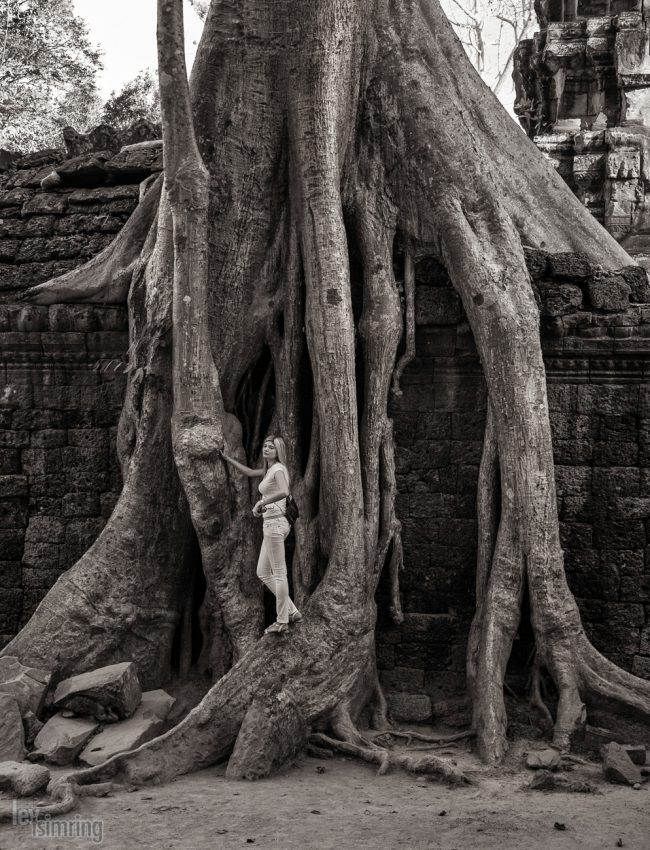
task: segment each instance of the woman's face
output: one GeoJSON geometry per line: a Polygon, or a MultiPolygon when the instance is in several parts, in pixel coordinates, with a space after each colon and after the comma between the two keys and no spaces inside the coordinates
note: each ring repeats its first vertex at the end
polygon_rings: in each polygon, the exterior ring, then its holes
{"type": "Polygon", "coordinates": [[[277,457],[277,450],[274,444],[271,440],[266,440],[263,445],[263,455],[264,459],[270,462],[274,461],[277,457]]]}

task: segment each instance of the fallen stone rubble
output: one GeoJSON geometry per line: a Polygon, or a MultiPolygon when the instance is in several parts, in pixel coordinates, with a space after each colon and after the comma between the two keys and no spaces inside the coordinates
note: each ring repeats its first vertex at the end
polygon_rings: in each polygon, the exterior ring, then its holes
{"type": "Polygon", "coordinates": [[[164,731],[176,699],[161,689],[142,693],[135,664],[129,660],[73,676],[58,683],[52,693],[50,673],[26,667],[15,657],[0,658],[0,790],[28,796],[42,790],[49,780],[49,770],[37,761],[61,767],[78,763],[89,765],[99,764],[117,754],[137,747],[164,731]]]}

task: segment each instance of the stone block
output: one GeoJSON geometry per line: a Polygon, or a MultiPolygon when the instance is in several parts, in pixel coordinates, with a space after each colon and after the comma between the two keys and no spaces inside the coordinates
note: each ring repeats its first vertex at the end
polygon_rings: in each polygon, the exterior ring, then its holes
{"type": "Polygon", "coordinates": [[[87,238],[80,234],[65,236],[55,236],[47,238],[37,237],[29,238],[22,241],[17,257],[17,263],[30,263],[54,260],[63,260],[78,257],[87,245],[87,238]]]}
{"type": "Polygon", "coordinates": [[[74,676],[61,682],[56,689],[54,696],[54,703],[57,707],[69,709],[77,713],[94,717],[99,720],[110,720],[127,718],[132,715],[140,703],[142,695],[135,664],[128,661],[101,668],[74,676]]]}
{"type": "Polygon", "coordinates": [[[391,669],[395,663],[394,652],[395,654],[394,645],[377,642],[376,647],[376,653],[377,665],[380,670],[386,670],[391,669]]]}
{"type": "Polygon", "coordinates": [[[639,768],[633,763],[625,749],[621,744],[612,742],[603,746],[603,773],[607,781],[614,784],[633,785],[641,781],[641,774],[639,768]]]}
{"type": "MultiPolygon", "coordinates": [[[[80,469],[106,469],[108,458],[108,446],[105,442],[102,446],[101,442],[91,447],[79,446],[72,445],[65,447],[62,451],[62,458],[67,470],[80,469]]],[[[92,443],[92,438],[89,438],[88,443],[92,443]]]]}
{"type": "Polygon", "coordinates": [[[623,441],[619,442],[607,441],[595,441],[593,445],[592,462],[595,467],[603,466],[606,467],[637,466],[639,461],[639,446],[634,442],[623,441]]]}
{"type": "Polygon", "coordinates": [[[388,690],[411,693],[421,693],[424,687],[424,672],[422,669],[412,668],[396,667],[390,670],[382,672],[380,677],[382,685],[388,690]]]}
{"type": "Polygon", "coordinates": [[[556,464],[570,466],[583,466],[591,462],[593,453],[593,444],[590,440],[584,439],[577,439],[573,440],[554,440],[553,445],[554,459],[556,464]]]}
{"type": "Polygon", "coordinates": [[[0,239],[0,262],[14,262],[19,250],[21,244],[19,240],[13,239],[0,239]]]}
{"type": "Polygon", "coordinates": [[[86,259],[96,255],[113,242],[114,238],[114,233],[97,233],[88,235],[80,250],[79,256],[86,259]]]}
{"type": "Polygon", "coordinates": [[[81,448],[95,450],[103,453],[108,446],[108,433],[106,428],[86,428],[84,429],[69,429],[67,435],[68,445],[81,448]]]}
{"type": "Polygon", "coordinates": [[[629,305],[631,290],[630,286],[621,275],[596,276],[588,285],[589,296],[592,307],[608,312],[614,312],[626,310],[629,305]]]}
{"type": "Polygon", "coordinates": [[[415,317],[417,325],[456,325],[462,319],[462,307],[459,295],[453,289],[437,286],[418,286],[416,290],[415,305],[415,317]]]}
{"type": "Polygon", "coordinates": [[[590,276],[592,272],[587,256],[579,253],[565,252],[549,254],[549,266],[552,277],[572,281],[581,282],[590,276]]]}
{"type": "Polygon", "coordinates": [[[632,669],[635,675],[645,679],[650,679],[650,657],[641,655],[635,655],[633,660],[632,669]]]}
{"type": "Polygon", "coordinates": [[[415,276],[416,284],[420,285],[444,287],[450,285],[450,280],[447,272],[444,266],[432,257],[428,257],[415,262],[415,276]]]}
{"type": "Polygon", "coordinates": [[[44,215],[40,216],[32,216],[24,220],[24,237],[46,237],[54,234],[55,222],[62,220],[53,215],[44,215]]]}
{"type": "Polygon", "coordinates": [[[137,204],[139,196],[139,187],[131,185],[122,185],[120,186],[107,186],[96,188],[84,188],[73,191],[68,197],[70,204],[75,205],[94,205],[99,204],[103,205],[112,202],[126,199],[132,202],[132,204],[137,204]]]}
{"type": "Polygon", "coordinates": [[[109,492],[100,494],[100,513],[102,517],[106,518],[110,517],[119,498],[119,494],[115,492],[109,492]]]}
{"type": "Polygon", "coordinates": [[[0,527],[8,528],[15,527],[24,528],[27,524],[28,514],[27,499],[14,498],[12,499],[4,499],[0,500],[0,527]]]}
{"type": "Polygon", "coordinates": [[[36,716],[40,713],[51,678],[51,673],[42,669],[30,667],[21,663],[18,658],[11,656],[1,656],[0,661],[0,693],[9,694],[15,698],[23,715],[30,711],[36,716]]]}
{"type": "Polygon", "coordinates": [[[577,412],[587,414],[592,413],[621,415],[638,414],[639,410],[640,389],[638,384],[632,384],[620,386],[607,384],[584,384],[576,387],[577,393],[577,412]]]}
{"type": "Polygon", "coordinates": [[[607,153],[606,176],[611,179],[619,179],[623,180],[636,179],[641,176],[641,155],[639,149],[627,148],[619,148],[607,153]]]}
{"type": "Polygon", "coordinates": [[[603,747],[612,742],[624,744],[626,739],[624,734],[610,730],[586,724],[585,728],[584,737],[579,741],[580,749],[594,754],[598,754],[602,760],[604,754],[603,747]]]}
{"type": "Polygon", "coordinates": [[[581,185],[587,181],[599,183],[602,179],[604,171],[606,157],[604,152],[590,152],[588,153],[576,153],[573,160],[573,171],[576,179],[581,180],[581,185]]]}
{"type": "Polygon", "coordinates": [[[93,719],[65,716],[60,712],[48,720],[36,737],[34,744],[35,748],[29,757],[35,759],[42,759],[52,764],[61,765],[67,765],[72,763],[99,727],[99,723],[93,719]]]}
{"type": "Polygon", "coordinates": [[[106,726],[86,747],[80,755],[80,761],[90,765],[100,764],[118,753],[133,749],[158,735],[174,703],[175,699],[162,690],[158,690],[143,693],[141,702],[132,717],[126,720],[106,726]]]}
{"type": "Polygon", "coordinates": [[[643,766],[646,762],[647,753],[644,745],[640,744],[635,745],[631,744],[622,744],[623,748],[626,752],[632,763],[638,766],[643,766]]]}
{"type": "Polygon", "coordinates": [[[28,490],[27,477],[20,475],[0,475],[0,499],[11,497],[24,497],[28,495],[28,490]]]}
{"type": "Polygon", "coordinates": [[[0,208],[19,207],[28,202],[33,197],[34,193],[26,188],[15,188],[5,192],[0,192],[0,208]]]}
{"type": "Polygon", "coordinates": [[[624,550],[641,548],[645,546],[645,531],[643,523],[639,520],[625,522],[607,522],[597,525],[594,529],[594,545],[601,550],[619,549],[624,550]]]}
{"type": "Polygon", "coordinates": [[[0,560],[5,561],[9,561],[20,560],[23,549],[23,533],[15,530],[0,530],[0,560]]]}
{"type": "Polygon", "coordinates": [[[41,542],[49,544],[56,543],[62,543],[65,539],[65,526],[62,520],[57,517],[41,516],[32,516],[30,520],[25,536],[26,542],[41,542]]]}
{"type": "Polygon", "coordinates": [[[622,268],[619,272],[620,275],[630,287],[630,301],[634,303],[650,303],[650,283],[646,269],[640,266],[629,266],[622,268]]]}
{"type": "Polygon", "coordinates": [[[531,769],[536,770],[557,770],[560,765],[561,757],[559,751],[553,748],[547,748],[540,750],[536,750],[529,752],[526,761],[526,766],[531,769]]]}
{"type": "MultiPolygon", "coordinates": [[[[405,641],[395,647],[395,660],[397,665],[402,666],[419,667],[434,670],[444,670],[449,668],[451,657],[451,645],[444,644],[425,643],[421,641],[405,641]]],[[[420,594],[421,599],[425,594],[424,588],[420,594]]],[[[448,599],[448,595],[444,594],[443,598],[448,599]]]]}
{"type": "Polygon", "coordinates": [[[40,192],[36,194],[29,193],[29,199],[24,202],[22,210],[24,215],[61,215],[65,213],[67,209],[69,196],[64,194],[44,193],[40,192]]]}
{"type": "Polygon", "coordinates": [[[100,511],[98,494],[94,493],[70,493],[65,495],[63,499],[62,509],[64,517],[93,517],[98,515],[100,511]]]}
{"type": "Polygon", "coordinates": [[[109,174],[113,175],[115,182],[124,183],[140,182],[153,172],[161,170],[162,166],[162,150],[158,148],[141,148],[133,150],[123,151],[105,164],[105,168],[109,174]]]}
{"type": "Polygon", "coordinates": [[[640,653],[644,656],[650,656],[650,624],[642,629],[641,634],[640,653]]]}
{"type": "Polygon", "coordinates": [[[548,316],[554,317],[563,315],[574,312],[582,306],[583,296],[581,288],[575,284],[547,283],[543,282],[538,285],[540,295],[542,312],[548,316]]]}
{"type": "Polygon", "coordinates": [[[31,444],[32,448],[55,448],[64,446],[66,443],[66,431],[63,429],[45,429],[32,432],[31,437],[31,444]]]}
{"type": "Polygon", "coordinates": [[[393,719],[398,722],[421,723],[426,723],[430,722],[432,714],[431,703],[430,697],[424,694],[416,694],[394,693],[388,692],[386,696],[390,714],[393,719]]]}
{"type": "Polygon", "coordinates": [[[50,772],[45,766],[21,763],[14,761],[2,761],[0,765],[0,790],[13,793],[20,797],[31,796],[45,789],[50,780],[50,772]]]}
{"type": "Polygon", "coordinates": [[[22,566],[20,561],[7,561],[0,559],[0,589],[10,588],[17,589],[22,586],[22,566]]]}
{"type": "Polygon", "coordinates": [[[26,448],[29,444],[30,440],[30,436],[28,432],[24,431],[6,430],[2,430],[0,433],[0,447],[3,451],[6,449],[15,449],[26,448]]]}
{"type": "Polygon", "coordinates": [[[0,692],[0,761],[22,761],[25,755],[24,736],[24,730],[19,703],[12,695],[0,692]]]}

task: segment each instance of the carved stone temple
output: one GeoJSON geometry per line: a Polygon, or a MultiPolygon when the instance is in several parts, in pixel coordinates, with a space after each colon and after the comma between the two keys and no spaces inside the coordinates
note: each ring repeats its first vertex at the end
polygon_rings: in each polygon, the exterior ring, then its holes
{"type": "Polygon", "coordinates": [[[522,40],[517,50],[514,75],[517,95],[515,110],[530,137],[555,165],[558,171],[589,210],[642,266],[650,267],[650,38],[643,0],[581,0],[566,3],[561,0],[538,0],[535,5],[540,31],[531,39],[522,40]]]}

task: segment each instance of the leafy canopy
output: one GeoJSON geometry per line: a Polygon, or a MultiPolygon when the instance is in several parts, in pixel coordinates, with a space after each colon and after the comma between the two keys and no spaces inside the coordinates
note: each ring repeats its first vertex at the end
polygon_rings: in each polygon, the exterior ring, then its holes
{"type": "Polygon", "coordinates": [[[70,123],[87,126],[98,120],[100,102],[97,94],[96,75],[101,68],[100,53],[90,42],[85,22],[74,14],[72,0],[0,0],[0,146],[30,150],[58,144],[62,127],[70,123]]]}
{"type": "Polygon", "coordinates": [[[120,130],[127,129],[134,121],[144,119],[157,123],[161,121],[159,88],[157,79],[150,70],[144,70],[134,78],[126,83],[118,94],[114,90],[104,106],[101,121],[120,130]]]}

